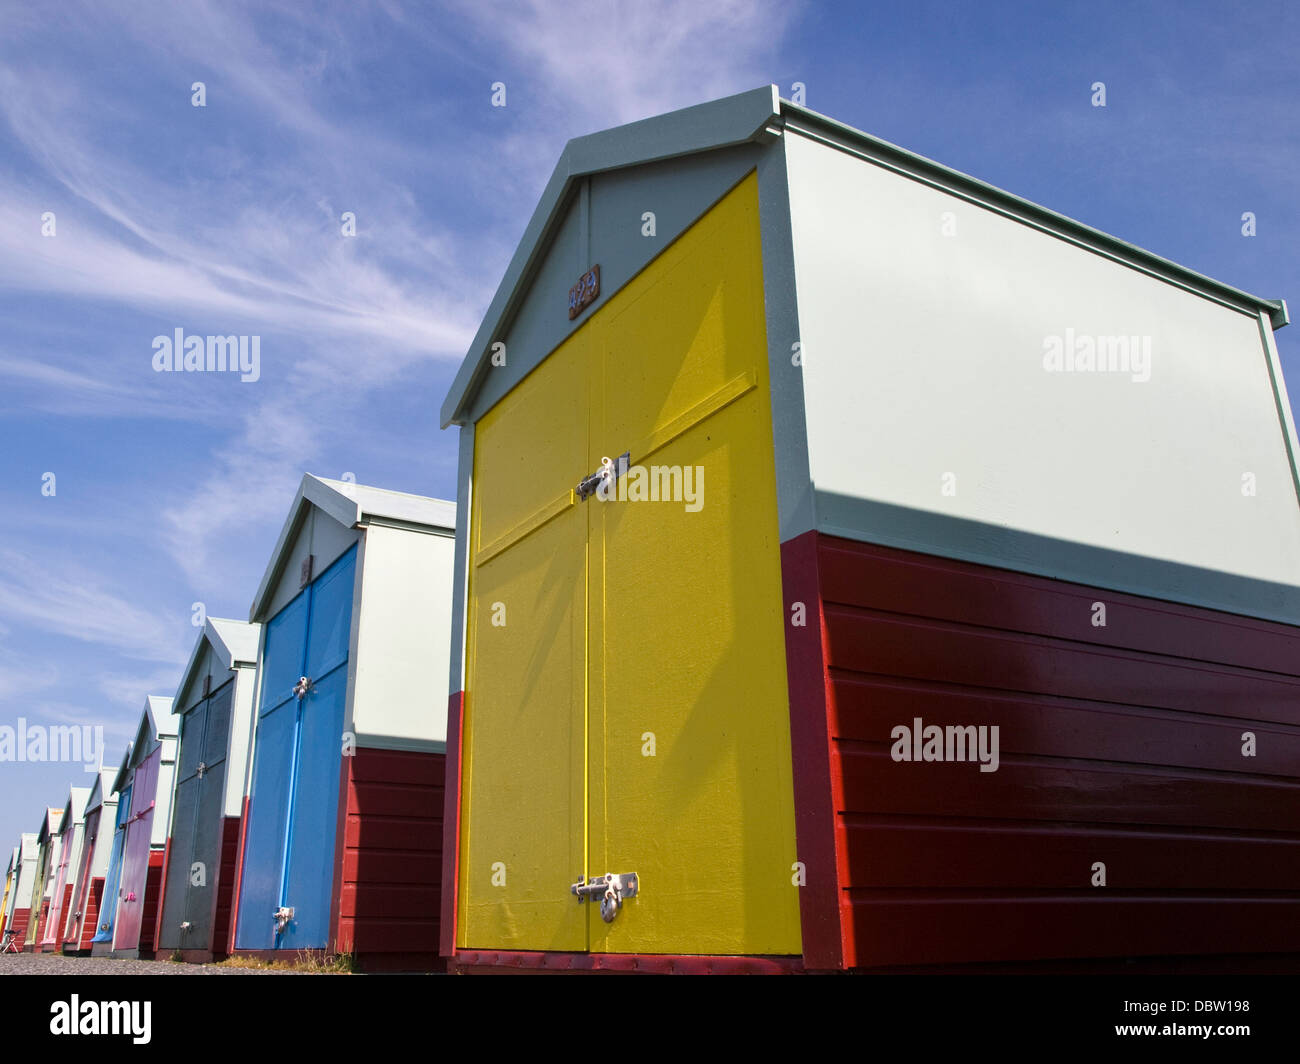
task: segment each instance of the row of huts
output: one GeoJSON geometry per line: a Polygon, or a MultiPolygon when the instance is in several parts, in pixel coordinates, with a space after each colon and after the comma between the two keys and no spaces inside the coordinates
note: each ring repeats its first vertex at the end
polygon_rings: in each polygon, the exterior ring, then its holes
{"type": "Polygon", "coordinates": [[[245,622],[206,617],[174,695],[147,697],[133,739],[117,767],[100,771],[90,787],[72,787],[64,806],[43,810],[39,830],[23,836],[9,857],[2,924],[18,949],[204,961],[236,952],[264,955],[307,949],[351,953],[369,967],[429,968],[437,964],[438,867],[445,746],[445,690],[455,510],[449,502],[305,475],[245,622]]]}
{"type": "Polygon", "coordinates": [[[459,432],[457,505],[306,477],[245,623],[208,620],[173,698],[150,698],[123,763],[48,811],[12,852],[5,920],[31,947],[184,956],[331,948],[354,952],[363,966],[510,970],[773,971],[1080,964],[1115,958],[1208,957],[1246,967],[1300,957],[1300,452],[1273,332],[1289,323],[1285,302],[1255,297],[799,106],[767,87],[569,142],[440,412],[459,432]]]}

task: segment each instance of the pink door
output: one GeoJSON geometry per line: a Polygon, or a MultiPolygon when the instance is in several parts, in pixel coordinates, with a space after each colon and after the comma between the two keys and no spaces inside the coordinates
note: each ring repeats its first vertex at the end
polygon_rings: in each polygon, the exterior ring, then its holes
{"type": "Polygon", "coordinates": [[[53,890],[49,915],[41,945],[56,946],[60,942],[63,913],[63,905],[72,837],[75,827],[70,827],[59,840],[59,859],[53,879],[53,890]]]}
{"type": "Polygon", "coordinates": [[[161,754],[160,747],[136,767],[132,788],[131,814],[126,826],[123,862],[113,940],[113,950],[130,950],[138,948],[142,923],[155,797],[161,754]]]}

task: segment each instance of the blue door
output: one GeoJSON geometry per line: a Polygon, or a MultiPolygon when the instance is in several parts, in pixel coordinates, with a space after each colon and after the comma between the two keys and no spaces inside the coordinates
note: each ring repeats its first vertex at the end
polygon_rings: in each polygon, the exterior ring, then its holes
{"type": "Polygon", "coordinates": [[[238,949],[321,948],[329,947],[330,911],[334,885],[334,864],[356,548],[352,548],[280,611],[266,626],[263,674],[236,937],[238,949]],[[292,908],[292,919],[277,920],[275,913],[292,908]],[[311,682],[305,690],[297,682],[304,676],[311,682]]]}
{"type": "Polygon", "coordinates": [[[115,922],[121,873],[126,821],[130,817],[131,787],[127,786],[119,795],[115,828],[109,864],[100,901],[97,930],[91,941],[95,943],[111,943],[113,938],[113,927],[115,922]]]}

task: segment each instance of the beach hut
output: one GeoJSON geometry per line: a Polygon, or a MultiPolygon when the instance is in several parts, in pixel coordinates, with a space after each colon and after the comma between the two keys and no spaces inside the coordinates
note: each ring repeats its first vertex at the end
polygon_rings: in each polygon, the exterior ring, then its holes
{"type": "Polygon", "coordinates": [[[160,950],[179,951],[184,960],[207,961],[227,952],[237,849],[247,783],[260,626],[209,617],[198,638],[174,701],[181,723],[174,801],[163,876],[164,889],[157,936],[160,950]]]}
{"type": "Polygon", "coordinates": [[[120,878],[118,885],[110,953],[115,957],[151,959],[154,955],[156,922],[161,889],[161,876],[173,788],[179,719],[172,711],[173,699],[150,695],[146,700],[130,755],[114,781],[114,787],[122,796],[118,801],[130,808],[125,818],[120,878]]]}
{"type": "Polygon", "coordinates": [[[252,776],[241,849],[233,949],[268,955],[305,949],[340,951],[366,969],[424,969],[437,964],[445,704],[436,689],[443,676],[442,648],[449,648],[455,507],[449,502],[305,475],[250,610],[250,622],[262,625],[252,776]]]}
{"type": "Polygon", "coordinates": [[[131,796],[128,782],[125,791],[118,790],[118,781],[128,781],[128,768],[132,754],[132,746],[128,744],[118,769],[112,774],[107,792],[115,797],[116,803],[110,827],[106,811],[100,834],[109,844],[109,857],[95,926],[91,941],[92,955],[100,956],[111,953],[125,843],[127,821],[131,814],[131,796]]]}
{"type": "Polygon", "coordinates": [[[4,918],[3,931],[12,934],[21,949],[25,942],[30,921],[34,894],[38,848],[38,833],[22,833],[20,839],[14,871],[14,885],[4,918]]]}
{"type": "Polygon", "coordinates": [[[0,902],[0,932],[7,927],[11,904],[16,894],[17,876],[21,869],[21,845],[12,850],[6,870],[3,898],[0,902]]]}
{"type": "Polygon", "coordinates": [[[1288,321],[1284,302],[1254,297],[785,100],[771,86],[569,142],[441,410],[460,431],[458,561],[449,729],[443,951],[458,968],[768,971],[1057,963],[1144,956],[1300,953],[1300,902],[1273,893],[1300,873],[1300,516],[1296,434],[1272,334],[1288,321]]]}
{"type": "Polygon", "coordinates": [[[100,769],[87,797],[84,824],[84,843],[73,875],[72,908],[65,929],[62,951],[66,954],[89,953],[96,929],[104,892],[104,882],[113,848],[118,797],[112,789],[117,770],[100,769]]]}
{"type": "Polygon", "coordinates": [[[84,841],[84,820],[86,803],[90,793],[90,787],[72,787],[58,824],[58,865],[51,883],[51,905],[49,918],[46,922],[40,945],[43,952],[57,952],[62,948],[65,924],[72,908],[70,902],[74,886],[73,877],[79,864],[84,841]]]}
{"type": "Polygon", "coordinates": [[[46,809],[37,833],[36,878],[33,889],[31,919],[28,925],[25,946],[36,952],[40,952],[46,922],[50,913],[53,891],[53,881],[58,867],[59,845],[58,825],[63,809],[51,807],[46,809]]]}

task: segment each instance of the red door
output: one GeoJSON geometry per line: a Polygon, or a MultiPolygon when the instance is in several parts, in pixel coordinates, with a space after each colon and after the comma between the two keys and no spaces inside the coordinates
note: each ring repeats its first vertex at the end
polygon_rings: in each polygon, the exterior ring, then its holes
{"type": "Polygon", "coordinates": [[[161,753],[160,747],[136,767],[132,789],[131,814],[126,826],[122,874],[119,889],[117,917],[114,928],[113,950],[133,950],[139,947],[151,842],[152,823],[161,753]]]}

